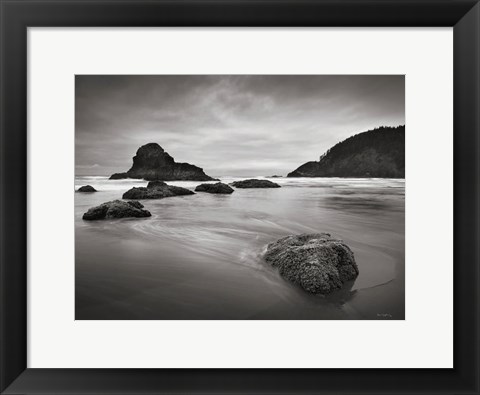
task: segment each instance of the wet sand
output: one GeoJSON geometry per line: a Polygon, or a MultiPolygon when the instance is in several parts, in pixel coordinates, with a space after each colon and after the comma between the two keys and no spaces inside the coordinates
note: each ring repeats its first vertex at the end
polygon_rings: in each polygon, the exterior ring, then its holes
{"type": "MultiPolygon", "coordinates": [[[[82,221],[81,216],[89,207],[118,198],[129,188],[147,184],[138,180],[108,180],[104,177],[76,177],[76,188],[89,183],[100,192],[89,194],[75,193],[76,264],[75,269],[75,318],[81,320],[106,319],[383,319],[404,319],[405,313],[405,236],[405,180],[380,179],[272,178],[283,188],[269,189],[237,189],[232,195],[215,195],[204,193],[142,202],[152,214],[151,218],[95,221],[82,221]],[[353,250],[360,272],[358,278],[342,290],[328,296],[310,295],[281,278],[277,272],[263,261],[262,254],[267,244],[289,234],[327,232],[345,241],[353,250]]],[[[200,182],[172,182],[168,183],[193,189],[200,182]]],[[[222,178],[222,182],[232,182],[233,178],[222,178]]]]}

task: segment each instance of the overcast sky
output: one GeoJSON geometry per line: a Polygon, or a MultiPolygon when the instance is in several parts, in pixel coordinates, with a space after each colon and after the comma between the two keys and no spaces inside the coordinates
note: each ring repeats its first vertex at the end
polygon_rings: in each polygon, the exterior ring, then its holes
{"type": "Polygon", "coordinates": [[[76,117],[75,121],[76,143],[76,175],[108,175],[129,170],[132,158],[139,147],[150,142],[157,142],[178,162],[187,162],[203,168],[208,175],[215,176],[229,175],[247,176],[281,174],[285,175],[307,161],[317,160],[321,154],[338,142],[350,136],[382,125],[391,126],[404,125],[405,119],[404,76],[76,76],[76,117]]]}

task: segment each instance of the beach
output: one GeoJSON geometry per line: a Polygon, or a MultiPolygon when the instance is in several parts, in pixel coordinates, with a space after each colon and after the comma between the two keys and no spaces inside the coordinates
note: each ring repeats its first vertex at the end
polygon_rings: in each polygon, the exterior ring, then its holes
{"type": "MultiPolygon", "coordinates": [[[[217,319],[221,320],[310,319],[405,319],[405,179],[293,178],[266,178],[279,184],[282,188],[262,189],[237,189],[230,195],[218,195],[199,192],[193,195],[141,201],[152,216],[148,218],[111,219],[99,221],[83,221],[82,216],[89,208],[110,200],[121,199],[122,193],[135,186],[146,186],[146,180],[111,180],[102,176],[76,176],[75,189],[83,185],[93,185],[98,193],[75,193],[75,320],[107,319],[112,320],[142,319],[147,320],[179,319],[184,320],[217,319]],[[344,241],[353,251],[360,275],[341,290],[325,296],[310,294],[284,279],[262,258],[268,244],[287,235],[326,232],[344,241]]],[[[167,184],[193,189],[201,182],[189,181],[172,181],[167,184]]],[[[251,177],[228,177],[219,177],[224,184],[251,177]]]]}

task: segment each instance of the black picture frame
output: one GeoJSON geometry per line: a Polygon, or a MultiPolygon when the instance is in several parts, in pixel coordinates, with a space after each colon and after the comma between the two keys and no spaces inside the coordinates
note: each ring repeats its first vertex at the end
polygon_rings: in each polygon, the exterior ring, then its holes
{"type": "Polygon", "coordinates": [[[339,394],[382,393],[411,394],[437,393],[448,394],[479,394],[479,246],[479,171],[480,19],[480,5],[474,0],[349,0],[323,1],[301,0],[224,1],[208,0],[163,1],[127,0],[116,1],[64,0],[0,0],[1,26],[0,221],[1,302],[0,389],[4,394],[89,394],[166,393],[339,394]],[[396,26],[453,27],[454,42],[454,369],[446,369],[189,369],[27,369],[27,40],[27,28],[36,26],[105,26],[109,27],[148,26],[396,26]]]}

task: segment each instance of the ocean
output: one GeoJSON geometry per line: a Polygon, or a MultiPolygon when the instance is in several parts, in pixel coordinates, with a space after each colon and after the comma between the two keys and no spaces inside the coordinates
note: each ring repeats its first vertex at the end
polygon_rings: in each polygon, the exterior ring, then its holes
{"type": "MultiPolygon", "coordinates": [[[[153,217],[94,221],[82,221],[82,215],[91,207],[115,199],[121,199],[122,194],[133,186],[146,186],[147,182],[140,180],[110,180],[106,177],[87,176],[75,178],[75,188],[88,184],[96,188],[98,193],[75,193],[75,320],[197,320],[206,319],[229,320],[258,320],[279,319],[286,320],[405,319],[405,179],[285,178],[267,178],[283,187],[271,189],[236,189],[232,195],[217,195],[199,192],[194,195],[142,201],[153,217]],[[360,273],[356,280],[339,291],[327,296],[309,294],[284,279],[262,259],[267,244],[287,235],[326,232],[344,241],[353,250],[360,273]]],[[[192,189],[201,182],[175,181],[167,183],[192,189]]],[[[218,177],[225,183],[243,179],[265,177],[218,177]]]]}

